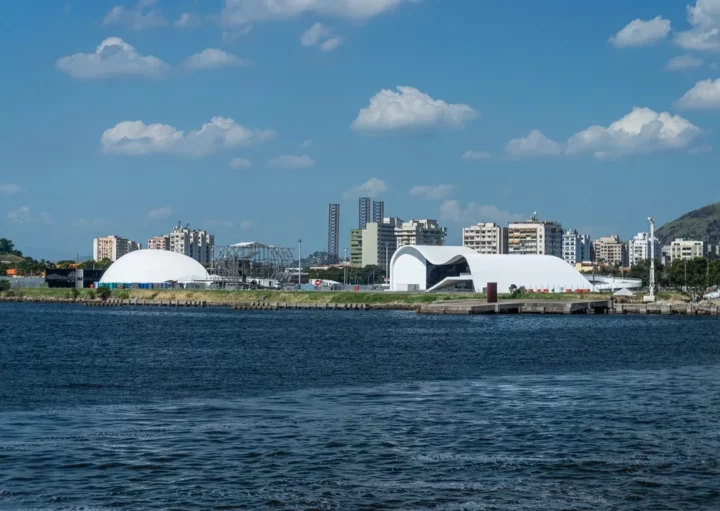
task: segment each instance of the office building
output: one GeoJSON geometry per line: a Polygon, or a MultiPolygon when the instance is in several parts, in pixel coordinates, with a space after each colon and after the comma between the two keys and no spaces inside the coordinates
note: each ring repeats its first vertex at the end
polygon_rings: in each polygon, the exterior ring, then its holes
{"type": "Polygon", "coordinates": [[[329,204],[328,223],[328,255],[329,263],[334,264],[339,262],[339,249],[340,227],[340,204],[329,204]]]}
{"type": "Polygon", "coordinates": [[[384,218],[384,212],[385,210],[384,205],[384,201],[373,201],[372,206],[372,221],[378,223],[382,223],[384,218]]]}
{"type": "Polygon", "coordinates": [[[677,239],[670,243],[671,264],[678,260],[690,260],[704,256],[704,241],[691,240],[677,239]]]}
{"type": "Polygon", "coordinates": [[[493,223],[479,223],[477,224],[463,228],[463,246],[471,249],[480,254],[490,255],[491,254],[508,254],[508,229],[493,223]]]}
{"type": "MultiPolygon", "coordinates": [[[[651,249],[651,243],[649,234],[645,232],[641,232],[634,236],[628,243],[628,258],[629,266],[634,266],[643,261],[649,260],[651,249]]],[[[656,237],[654,240],[654,254],[656,259],[661,258],[661,247],[656,237]]]]}
{"type": "Polygon", "coordinates": [[[148,242],[148,249],[155,250],[170,250],[170,240],[169,236],[157,236],[149,239],[148,242]]]}
{"type": "Polygon", "coordinates": [[[410,245],[423,245],[440,246],[444,245],[447,233],[447,229],[439,225],[436,220],[430,219],[412,219],[395,227],[396,245],[398,247],[410,245]]]}
{"type": "Polygon", "coordinates": [[[661,264],[666,267],[670,265],[671,263],[671,253],[672,253],[670,245],[664,245],[661,249],[661,264]]]}
{"type": "Polygon", "coordinates": [[[111,235],[103,238],[95,238],[93,241],[93,259],[96,261],[107,259],[114,261],[131,252],[141,249],[141,244],[115,235],[111,235]]]}
{"type": "Polygon", "coordinates": [[[508,253],[520,255],[550,255],[562,258],[562,254],[563,232],[562,227],[558,222],[542,221],[538,220],[535,214],[529,220],[520,222],[513,222],[509,224],[508,231],[508,253]]]}
{"type": "Polygon", "coordinates": [[[612,235],[599,238],[593,242],[593,248],[595,256],[595,262],[602,264],[618,266],[627,266],[628,262],[627,251],[627,245],[622,242],[618,235],[612,235]]]}
{"type": "Polygon", "coordinates": [[[358,229],[365,229],[368,223],[372,221],[372,205],[371,198],[367,197],[361,197],[359,200],[359,218],[358,229]]]}
{"type": "Polygon", "coordinates": [[[362,253],[361,266],[375,265],[383,267],[387,267],[392,256],[397,248],[397,239],[395,235],[395,227],[389,224],[370,222],[362,232],[362,253]]]}

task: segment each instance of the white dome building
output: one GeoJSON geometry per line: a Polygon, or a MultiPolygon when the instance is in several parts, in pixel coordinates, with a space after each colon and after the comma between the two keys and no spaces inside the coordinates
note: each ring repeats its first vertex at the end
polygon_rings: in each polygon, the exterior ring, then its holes
{"type": "Polygon", "coordinates": [[[190,257],[174,252],[163,250],[149,250],[145,249],[128,253],[120,258],[107,269],[99,283],[112,284],[160,284],[168,282],[188,283],[195,281],[209,281],[209,274],[202,265],[190,257]]]}

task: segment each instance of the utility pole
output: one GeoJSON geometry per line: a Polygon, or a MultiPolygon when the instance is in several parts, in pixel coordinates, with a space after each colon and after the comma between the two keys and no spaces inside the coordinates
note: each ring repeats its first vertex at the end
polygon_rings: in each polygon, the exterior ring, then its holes
{"type": "Polygon", "coordinates": [[[344,262],[343,266],[344,270],[344,285],[347,285],[347,248],[344,248],[344,262]]]}
{"type": "Polygon", "coordinates": [[[649,252],[650,258],[649,287],[649,294],[645,296],[644,302],[655,302],[655,244],[655,234],[654,236],[655,221],[654,217],[649,217],[648,220],[650,224],[650,248],[649,252]]]}
{"type": "Polygon", "coordinates": [[[298,242],[299,246],[298,253],[298,290],[302,289],[301,288],[301,254],[302,238],[299,238],[298,242]]]}

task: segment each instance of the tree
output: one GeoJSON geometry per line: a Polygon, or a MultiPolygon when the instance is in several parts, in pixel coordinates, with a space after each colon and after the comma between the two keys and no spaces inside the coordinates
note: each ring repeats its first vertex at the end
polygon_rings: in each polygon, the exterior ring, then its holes
{"type": "Polygon", "coordinates": [[[720,261],[710,261],[705,258],[701,257],[690,260],[677,260],[673,262],[668,271],[668,279],[670,284],[677,289],[682,289],[698,297],[702,297],[707,287],[717,284],[720,280],[720,261]]]}
{"type": "Polygon", "coordinates": [[[102,287],[98,289],[97,294],[100,298],[101,300],[105,301],[111,297],[112,293],[113,292],[109,289],[111,288],[104,287],[102,287]]]}
{"type": "Polygon", "coordinates": [[[0,279],[0,292],[5,291],[9,291],[11,288],[11,284],[8,280],[2,279],[0,279]]]}
{"type": "Polygon", "coordinates": [[[0,252],[13,253],[14,251],[14,243],[10,240],[6,238],[0,238],[0,252]]]}

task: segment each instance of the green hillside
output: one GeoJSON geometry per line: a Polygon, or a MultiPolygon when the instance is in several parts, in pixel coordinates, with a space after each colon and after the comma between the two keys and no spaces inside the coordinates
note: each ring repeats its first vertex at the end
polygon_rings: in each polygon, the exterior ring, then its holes
{"type": "Polygon", "coordinates": [[[0,252],[0,261],[9,261],[12,263],[25,261],[25,259],[16,255],[7,253],[5,252],[0,252]]]}
{"type": "Polygon", "coordinates": [[[688,213],[675,220],[664,225],[655,232],[657,237],[663,245],[668,244],[675,239],[680,238],[696,240],[700,240],[711,243],[718,243],[720,240],[720,203],[716,203],[711,205],[703,207],[688,213]]]}

